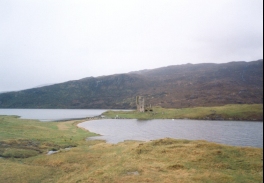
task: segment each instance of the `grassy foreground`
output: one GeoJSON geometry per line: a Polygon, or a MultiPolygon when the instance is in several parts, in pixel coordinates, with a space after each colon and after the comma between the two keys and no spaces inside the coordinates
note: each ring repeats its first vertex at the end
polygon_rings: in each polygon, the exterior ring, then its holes
{"type": "Polygon", "coordinates": [[[109,118],[114,118],[118,115],[118,118],[134,119],[182,119],[186,118],[191,119],[214,120],[234,120],[263,121],[263,104],[232,104],[230,105],[221,106],[213,107],[197,107],[193,108],[171,109],[167,109],[159,107],[153,107],[153,112],[145,112],[143,113],[135,111],[108,111],[102,114],[109,118]]]}
{"type": "Polygon", "coordinates": [[[99,183],[104,182],[108,183],[139,182],[165,182],[163,183],[181,182],[263,182],[263,148],[241,147],[235,147],[200,141],[176,140],[167,138],[148,142],[125,142],[117,144],[108,144],[102,141],[86,141],[85,138],[95,134],[76,127],[76,124],[82,121],[54,122],[42,122],[31,120],[23,120],[13,116],[0,116],[0,182],[8,183],[45,182],[71,183],[80,182],[99,183]],[[49,150],[59,150],[57,154],[45,155],[49,150]],[[73,147],[70,149],[65,149],[65,147],[73,147]]]}

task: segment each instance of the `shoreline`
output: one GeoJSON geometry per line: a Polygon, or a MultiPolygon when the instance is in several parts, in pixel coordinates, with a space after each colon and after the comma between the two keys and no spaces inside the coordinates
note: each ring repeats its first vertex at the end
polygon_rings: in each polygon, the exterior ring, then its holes
{"type": "Polygon", "coordinates": [[[206,120],[229,121],[256,121],[263,122],[263,104],[239,104],[241,105],[234,104],[230,104],[230,105],[210,107],[183,108],[179,109],[171,108],[164,108],[157,106],[153,107],[151,113],[150,111],[144,112],[139,112],[135,110],[133,111],[107,111],[101,114],[107,118],[116,119],[136,119],[140,120],[161,119],[179,119],[202,120],[206,120]]]}

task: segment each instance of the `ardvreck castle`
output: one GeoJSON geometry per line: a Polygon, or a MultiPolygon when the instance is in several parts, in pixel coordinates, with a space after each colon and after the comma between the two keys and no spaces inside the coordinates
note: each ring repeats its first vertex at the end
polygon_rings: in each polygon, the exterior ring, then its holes
{"type": "Polygon", "coordinates": [[[145,104],[144,97],[142,96],[137,96],[136,99],[137,111],[142,112],[146,111],[145,110],[145,104]]]}
{"type": "Polygon", "coordinates": [[[137,96],[136,99],[137,110],[138,112],[142,112],[153,111],[151,105],[149,107],[145,107],[145,100],[143,96],[137,96]]]}

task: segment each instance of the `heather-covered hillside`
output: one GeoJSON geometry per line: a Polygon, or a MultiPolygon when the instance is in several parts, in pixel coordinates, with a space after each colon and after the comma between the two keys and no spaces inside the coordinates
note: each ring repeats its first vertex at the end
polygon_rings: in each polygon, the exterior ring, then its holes
{"type": "Polygon", "coordinates": [[[110,109],[119,108],[128,109],[135,108],[135,99],[137,95],[145,96],[147,104],[156,105],[163,107],[177,108],[201,106],[217,106],[227,104],[244,104],[263,103],[263,59],[250,62],[233,62],[222,64],[193,64],[177,65],[154,69],[99,77],[90,77],[78,80],[36,88],[16,92],[0,93],[0,108],[93,108],[110,109]]]}

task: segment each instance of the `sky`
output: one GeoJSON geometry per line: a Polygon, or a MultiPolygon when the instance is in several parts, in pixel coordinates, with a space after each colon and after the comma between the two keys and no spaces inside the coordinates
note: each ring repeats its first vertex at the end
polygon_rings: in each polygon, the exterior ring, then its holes
{"type": "Polygon", "coordinates": [[[96,77],[146,69],[152,69],[172,65],[207,63],[226,63],[232,61],[251,61],[263,58],[263,0],[258,0],[0,0],[0,91],[14,91],[89,77],[96,77]]]}

